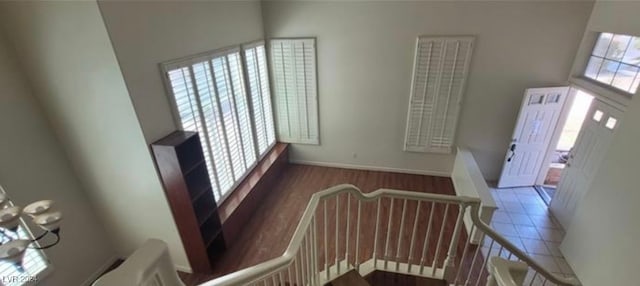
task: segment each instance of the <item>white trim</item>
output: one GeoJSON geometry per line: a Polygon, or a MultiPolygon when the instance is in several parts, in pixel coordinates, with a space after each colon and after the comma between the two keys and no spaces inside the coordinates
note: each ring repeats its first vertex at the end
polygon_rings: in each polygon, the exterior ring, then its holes
{"type": "Polygon", "coordinates": [[[440,177],[450,177],[452,172],[426,170],[408,169],[397,168],[380,166],[360,165],[339,163],[327,162],[314,161],[302,160],[290,160],[289,163],[294,164],[317,166],[325,167],[338,168],[358,170],[377,171],[408,174],[433,176],[440,177]]]}
{"type": "Polygon", "coordinates": [[[122,259],[117,256],[112,256],[106,260],[105,261],[102,265],[87,278],[81,285],[86,286],[90,286],[96,280],[102,276],[102,274],[118,260],[122,259]]]}
{"type": "Polygon", "coordinates": [[[572,87],[580,89],[592,95],[596,98],[608,104],[617,109],[624,111],[630,103],[631,99],[627,96],[623,96],[622,94],[614,92],[612,89],[607,88],[602,85],[595,82],[596,81],[589,80],[585,78],[573,76],[569,78],[569,83],[572,84],[572,87]]]}
{"type": "Polygon", "coordinates": [[[241,49],[240,45],[232,46],[214,50],[205,52],[195,55],[180,58],[164,62],[160,64],[162,68],[165,73],[171,70],[192,66],[194,64],[204,61],[206,61],[225,56],[235,53],[240,53],[241,49]]]}
{"type": "Polygon", "coordinates": [[[243,51],[261,46],[266,46],[265,41],[264,39],[261,39],[253,41],[247,43],[241,44],[241,47],[243,51]]]}
{"type": "Polygon", "coordinates": [[[175,266],[176,270],[190,274],[194,273],[193,272],[192,268],[190,266],[186,266],[175,264],[174,263],[174,268],[175,266]]]}

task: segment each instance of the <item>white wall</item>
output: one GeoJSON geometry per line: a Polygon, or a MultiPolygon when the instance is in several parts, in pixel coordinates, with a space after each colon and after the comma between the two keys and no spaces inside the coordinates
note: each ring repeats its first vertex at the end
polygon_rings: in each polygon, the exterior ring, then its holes
{"type": "MultiPolygon", "coordinates": [[[[175,264],[184,269],[190,269],[174,222],[133,108],[96,2],[3,2],[0,6],[0,23],[15,48],[32,86],[36,97],[40,101],[80,179],[91,198],[120,256],[128,255],[149,238],[158,238],[167,242],[175,264]]],[[[79,249],[75,252],[92,251],[89,249],[79,249]]],[[[80,215],[69,212],[69,216],[80,215]]],[[[99,243],[91,247],[101,247],[99,243]]]]}
{"type": "MultiPolygon", "coordinates": [[[[640,159],[638,148],[640,144],[640,130],[636,124],[640,121],[640,100],[634,98],[626,110],[622,123],[614,136],[609,150],[584,198],[579,204],[561,247],[566,259],[585,286],[610,285],[638,285],[637,267],[640,256],[640,249],[637,244],[640,239],[639,219],[640,209],[637,205],[640,201],[638,166],[640,159]]],[[[602,31],[640,36],[640,21],[637,16],[637,11],[640,11],[640,2],[618,2],[604,1],[596,3],[586,33],[593,31],[602,31]]]]}
{"type": "Polygon", "coordinates": [[[477,39],[458,130],[457,143],[468,147],[473,153],[486,179],[494,180],[498,177],[525,88],[564,84],[592,7],[590,2],[512,2],[508,1],[486,2],[475,1],[417,2],[351,2],[347,3],[289,2],[263,2],[266,37],[316,36],[317,42],[321,146],[294,145],[291,159],[296,160],[375,166],[449,174],[453,163],[453,156],[402,152],[412,69],[415,40],[418,35],[476,35],[477,39]]]}
{"type": "Polygon", "coordinates": [[[202,2],[180,1],[158,1],[144,2],[100,1],[99,5],[119,62],[147,143],[152,143],[177,129],[173,119],[167,95],[162,79],[159,64],[166,61],[256,40],[263,38],[263,31],[260,1],[244,1],[226,2],[222,1],[202,2]]]}
{"type": "MultiPolygon", "coordinates": [[[[45,199],[53,199],[65,216],[61,232],[62,240],[57,246],[45,251],[56,270],[45,280],[46,285],[80,285],[106,263],[111,263],[115,255],[114,247],[108,239],[106,231],[98,219],[74,174],[61,146],[32,94],[25,77],[15,60],[15,53],[7,44],[4,36],[0,35],[0,132],[2,136],[0,152],[0,182],[17,205],[24,206],[34,201],[45,199]]],[[[42,231],[33,230],[38,234],[42,231]]]]}

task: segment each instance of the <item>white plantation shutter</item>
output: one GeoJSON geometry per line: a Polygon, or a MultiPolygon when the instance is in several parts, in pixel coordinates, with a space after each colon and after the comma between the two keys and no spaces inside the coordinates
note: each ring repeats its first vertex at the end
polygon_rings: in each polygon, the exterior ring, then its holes
{"type": "Polygon", "coordinates": [[[318,111],[315,39],[306,38],[304,39],[274,39],[270,41],[271,71],[273,80],[277,128],[279,141],[292,143],[319,144],[318,111]]]}
{"type": "MultiPolygon", "coordinates": [[[[270,104],[265,105],[261,94],[249,96],[246,89],[244,65],[239,47],[214,53],[162,65],[167,77],[167,82],[175,112],[182,130],[199,132],[205,158],[215,198],[219,201],[225,198],[240,182],[256,164],[259,155],[263,155],[267,148],[257,148],[253,130],[258,126],[251,112],[257,104],[262,107],[261,112],[271,115],[270,104]]],[[[272,119],[262,115],[259,124],[273,127],[272,119]]]]}
{"type": "Polygon", "coordinates": [[[405,139],[405,151],[419,152],[450,153],[453,147],[458,115],[463,94],[474,42],[474,37],[419,37],[417,41],[405,139]]]}
{"type": "Polygon", "coordinates": [[[264,42],[259,42],[251,45],[244,46],[245,65],[247,72],[247,82],[249,88],[255,125],[257,143],[259,154],[262,155],[275,143],[275,133],[273,121],[273,117],[271,103],[271,97],[269,85],[269,78],[267,70],[267,61],[264,42]]]}

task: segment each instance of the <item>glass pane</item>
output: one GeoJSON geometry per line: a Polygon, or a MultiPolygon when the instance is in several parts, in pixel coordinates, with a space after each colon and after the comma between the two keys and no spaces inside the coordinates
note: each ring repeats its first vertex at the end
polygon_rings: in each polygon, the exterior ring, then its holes
{"type": "Polygon", "coordinates": [[[544,98],[544,94],[532,94],[530,97],[529,101],[529,105],[543,104],[542,103],[544,98]]]}
{"type": "Polygon", "coordinates": [[[612,85],[623,90],[628,91],[632,84],[638,72],[638,67],[633,66],[625,64],[621,64],[614,78],[612,85]]]}
{"type": "Polygon", "coordinates": [[[617,71],[620,64],[619,62],[608,60],[604,60],[602,65],[599,71],[598,75],[596,79],[597,80],[603,83],[608,84],[610,85],[612,81],[614,76],[617,71]]]}
{"type": "Polygon", "coordinates": [[[599,122],[601,121],[604,114],[602,111],[598,110],[596,110],[593,116],[593,120],[597,121],[595,122],[599,122]]]}
{"type": "Polygon", "coordinates": [[[597,56],[604,57],[605,53],[606,53],[610,43],[613,36],[613,34],[609,33],[601,33],[597,41],[592,54],[597,56]]]}
{"type": "Polygon", "coordinates": [[[607,51],[605,58],[610,59],[621,60],[628,46],[630,39],[631,41],[631,36],[623,35],[615,35],[607,51]]]}
{"type": "Polygon", "coordinates": [[[560,99],[561,95],[562,94],[549,94],[546,99],[545,104],[549,104],[558,103],[560,99]]]}
{"type": "Polygon", "coordinates": [[[603,59],[601,58],[596,57],[592,56],[590,59],[585,71],[585,76],[594,79],[596,79],[599,70],[601,66],[603,59]]]}
{"type": "Polygon", "coordinates": [[[633,37],[630,44],[629,44],[628,48],[623,57],[622,61],[626,63],[638,66],[640,66],[640,37],[633,37]]]}
{"type": "Polygon", "coordinates": [[[605,127],[609,129],[614,129],[616,125],[617,121],[615,118],[611,117],[609,117],[606,122],[605,127]]]}

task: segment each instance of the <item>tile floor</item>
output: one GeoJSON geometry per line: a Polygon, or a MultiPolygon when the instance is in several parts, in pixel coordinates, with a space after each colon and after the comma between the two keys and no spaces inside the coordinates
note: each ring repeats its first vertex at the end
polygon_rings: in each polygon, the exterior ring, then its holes
{"type": "Polygon", "coordinates": [[[553,272],[565,276],[575,276],[571,268],[567,263],[559,249],[559,245],[563,238],[565,233],[561,226],[552,215],[544,202],[533,187],[523,187],[525,188],[491,189],[492,194],[498,206],[498,210],[493,214],[492,227],[544,266],[553,272]]]}

